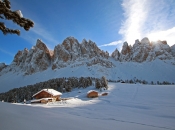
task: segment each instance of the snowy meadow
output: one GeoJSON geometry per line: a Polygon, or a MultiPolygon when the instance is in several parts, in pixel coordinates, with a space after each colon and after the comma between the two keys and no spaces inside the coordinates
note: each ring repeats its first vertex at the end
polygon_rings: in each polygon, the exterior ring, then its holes
{"type": "Polygon", "coordinates": [[[125,130],[175,130],[175,85],[153,85],[131,84],[109,83],[109,89],[104,91],[109,93],[107,96],[100,96],[97,98],[90,99],[86,97],[86,93],[91,89],[95,89],[94,86],[83,89],[75,89],[71,92],[67,93],[64,93],[62,97],[65,98],[69,97],[70,100],[60,102],[56,102],[43,105],[38,104],[34,105],[28,104],[13,104],[2,102],[0,102],[0,128],[3,130],[36,130],[60,129],[65,130],[87,130],[91,129],[100,130],[117,130],[115,129],[125,130]]]}

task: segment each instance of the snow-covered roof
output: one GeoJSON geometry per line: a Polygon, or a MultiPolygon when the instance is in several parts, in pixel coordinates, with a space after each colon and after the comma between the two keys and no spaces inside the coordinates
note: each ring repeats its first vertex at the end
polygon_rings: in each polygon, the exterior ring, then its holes
{"type": "Polygon", "coordinates": [[[87,94],[88,94],[92,92],[97,92],[98,94],[98,91],[92,90],[88,91],[87,94]]]}
{"type": "Polygon", "coordinates": [[[44,91],[52,95],[53,96],[61,95],[63,94],[53,89],[42,89],[42,90],[38,92],[31,97],[33,97],[39,93],[43,91],[44,91]]]}

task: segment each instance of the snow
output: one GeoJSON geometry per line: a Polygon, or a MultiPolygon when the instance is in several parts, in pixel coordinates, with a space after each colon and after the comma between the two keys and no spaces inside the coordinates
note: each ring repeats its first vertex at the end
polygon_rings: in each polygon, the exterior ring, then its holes
{"type": "Polygon", "coordinates": [[[0,71],[4,68],[6,67],[5,63],[0,63],[0,71]]]}
{"type": "Polygon", "coordinates": [[[87,66],[86,64],[87,60],[82,61],[83,64],[79,65],[80,63],[79,61],[75,61],[66,67],[58,69],[52,70],[51,67],[44,71],[35,73],[31,75],[23,75],[25,74],[20,71],[16,71],[18,72],[11,71],[7,73],[3,73],[0,77],[0,92],[5,92],[13,88],[17,88],[26,86],[27,85],[33,85],[33,84],[46,81],[50,79],[66,77],[91,77],[100,78],[104,75],[107,79],[116,80],[128,80],[132,79],[132,80],[136,79],[148,81],[150,84],[152,80],[154,83],[166,81],[173,83],[175,82],[175,64],[171,64],[174,62],[170,60],[169,61],[163,60],[165,61],[159,60],[157,59],[151,62],[145,62],[141,63],[133,62],[122,62],[114,61],[114,59],[110,58],[107,60],[112,61],[115,67],[109,68],[96,64],[97,65],[87,66]]]}
{"type": "Polygon", "coordinates": [[[42,90],[38,92],[31,97],[33,97],[39,93],[43,91],[44,91],[51,94],[53,96],[61,95],[63,94],[53,89],[42,89],[42,90]]]}
{"type": "Polygon", "coordinates": [[[171,51],[173,56],[175,56],[175,43],[172,47],[171,45],[171,51]]]}
{"type": "Polygon", "coordinates": [[[18,11],[15,11],[22,19],[23,15],[21,11],[22,10],[16,10],[18,11]]]}
{"type": "Polygon", "coordinates": [[[54,129],[69,130],[87,130],[91,129],[100,130],[117,130],[115,129],[124,130],[175,130],[175,89],[175,85],[151,85],[131,84],[109,83],[109,89],[103,92],[108,92],[108,96],[101,96],[97,98],[90,99],[86,98],[86,95],[89,90],[95,89],[93,86],[85,89],[76,89],[71,92],[63,94],[63,97],[71,97],[70,100],[59,102],[51,103],[43,105],[17,104],[13,104],[2,102],[0,102],[0,129],[5,130],[29,130],[33,129],[42,130],[54,129]]]}
{"type": "Polygon", "coordinates": [[[52,98],[43,98],[39,99],[35,99],[30,101],[32,103],[43,100],[47,100],[46,101],[50,99],[54,99],[52,98]]]}
{"type": "Polygon", "coordinates": [[[5,65],[5,63],[0,63],[0,68],[3,68],[5,65]]]}
{"type": "Polygon", "coordinates": [[[97,92],[97,93],[99,92],[94,90],[90,90],[86,93],[88,94],[92,92],[97,92]]]}
{"type": "Polygon", "coordinates": [[[13,88],[17,88],[35,84],[36,83],[43,82],[53,78],[72,77],[89,77],[100,78],[103,76],[110,80],[118,81],[119,80],[125,81],[126,80],[144,80],[151,84],[152,81],[157,84],[157,81],[162,82],[166,81],[170,83],[175,83],[175,46],[170,47],[165,41],[150,42],[148,38],[144,38],[140,41],[136,40],[132,48],[126,41],[123,45],[122,53],[120,53],[116,50],[111,58],[108,53],[103,51],[99,49],[95,43],[89,40],[88,42],[84,39],[81,44],[76,39],[72,37],[67,37],[62,44],[58,44],[54,49],[54,54],[52,59],[49,53],[50,52],[45,44],[41,40],[37,40],[36,46],[29,50],[25,49],[22,51],[18,51],[14,58],[13,62],[8,66],[4,64],[0,63],[0,93],[5,92],[13,88]]]}

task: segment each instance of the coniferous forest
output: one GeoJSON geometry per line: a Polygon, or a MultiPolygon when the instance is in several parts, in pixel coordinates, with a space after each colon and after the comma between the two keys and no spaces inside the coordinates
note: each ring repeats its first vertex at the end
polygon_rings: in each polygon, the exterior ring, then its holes
{"type": "Polygon", "coordinates": [[[96,86],[94,87],[98,89],[105,88],[103,89],[108,89],[107,81],[105,77],[103,76],[101,79],[89,77],[84,77],[76,78],[78,77],[63,78],[65,77],[61,78],[51,79],[47,81],[42,82],[31,85],[24,86],[19,88],[15,88],[10,90],[9,91],[4,93],[0,93],[0,101],[11,102],[23,102],[25,98],[27,101],[32,99],[33,94],[34,94],[43,89],[45,89],[49,88],[54,89],[63,93],[66,92],[70,92],[75,88],[85,88],[91,86],[96,86]],[[95,81],[95,83],[92,82],[95,81]]]}

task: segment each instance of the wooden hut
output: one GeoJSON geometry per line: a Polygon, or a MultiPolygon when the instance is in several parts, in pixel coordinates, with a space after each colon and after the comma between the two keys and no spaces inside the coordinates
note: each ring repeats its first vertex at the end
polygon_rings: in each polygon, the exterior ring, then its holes
{"type": "Polygon", "coordinates": [[[38,92],[32,96],[32,97],[35,99],[30,102],[32,103],[46,103],[55,101],[59,101],[62,94],[62,93],[59,92],[53,89],[42,89],[42,90],[38,92]]]}
{"type": "Polygon", "coordinates": [[[88,90],[87,97],[89,98],[93,98],[98,97],[98,92],[94,90],[90,90],[89,92],[88,90]]]}
{"type": "Polygon", "coordinates": [[[102,96],[107,96],[108,94],[109,93],[105,92],[100,95],[102,96]]]}

